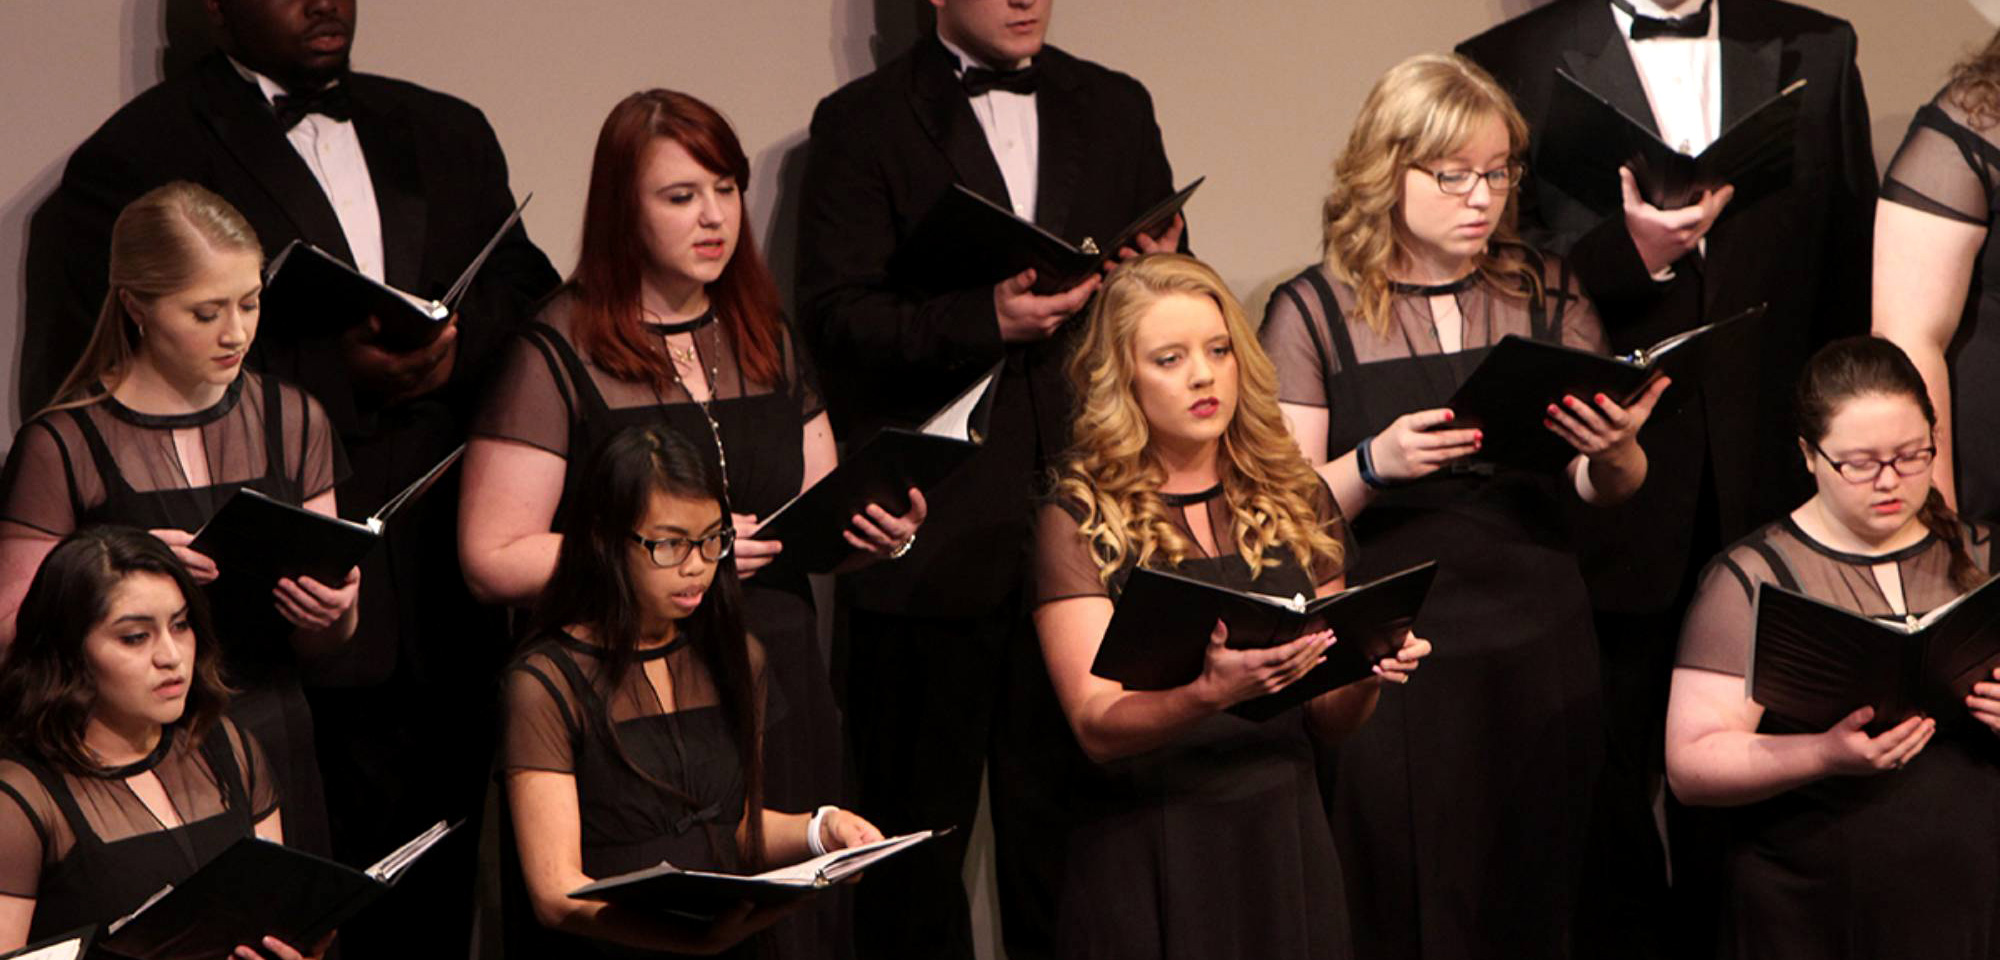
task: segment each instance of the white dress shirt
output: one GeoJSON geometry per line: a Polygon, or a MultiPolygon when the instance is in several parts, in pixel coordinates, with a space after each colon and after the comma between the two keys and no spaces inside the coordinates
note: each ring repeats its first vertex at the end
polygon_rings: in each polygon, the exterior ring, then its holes
{"type": "MultiPolygon", "coordinates": [[[[997,89],[968,99],[1002,174],[1014,214],[1032,222],[1037,209],[1039,144],[1039,126],[1036,94],[1021,94],[997,89]]],[[[985,66],[939,34],[939,39],[957,61],[957,73],[961,76],[969,66],[985,66]]]]}
{"type": "MultiPolygon", "coordinates": [[[[1711,0],[1708,34],[1699,38],[1655,38],[1637,42],[1630,38],[1633,16],[1613,5],[1613,15],[1629,49],[1663,141],[1685,154],[1695,155],[1714,142],[1720,128],[1722,88],[1719,28],[1722,0],[1711,0]]],[[[1629,0],[1641,15],[1670,18],[1653,0],[1629,0]]],[[[1699,10],[1699,3],[1691,3],[1677,15],[1685,16],[1699,10]]]]}
{"type": "MultiPolygon", "coordinates": [[[[321,114],[309,114],[286,133],[287,140],[306,164],[334,210],[359,272],[378,281],[384,281],[384,258],[380,216],[375,191],[358,136],[351,121],[336,121],[321,114]]],[[[258,87],[268,103],[287,92],[274,81],[230,59],[238,73],[258,87]]]]}

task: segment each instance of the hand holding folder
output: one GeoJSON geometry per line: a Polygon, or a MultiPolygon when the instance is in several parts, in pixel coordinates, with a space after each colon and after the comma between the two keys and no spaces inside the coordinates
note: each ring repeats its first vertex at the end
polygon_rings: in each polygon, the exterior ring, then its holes
{"type": "Polygon", "coordinates": [[[569,897],[659,910],[699,920],[722,918],[745,902],[765,906],[792,903],[860,873],[863,869],[950,830],[921,831],[834,851],[793,865],[751,875],[743,875],[684,869],[667,863],[590,883],[571,892],[569,897]]]}
{"type": "Polygon", "coordinates": [[[1280,691],[1236,704],[1229,711],[1249,720],[1266,720],[1327,691],[1373,676],[1377,662],[1395,657],[1436,576],[1436,563],[1429,562],[1323,598],[1282,598],[1235,590],[1169,572],[1145,568],[1135,570],[1121,593],[1090,672],[1135,690],[1169,689],[1191,683],[1202,675],[1214,626],[1219,619],[1227,626],[1227,645],[1239,649],[1264,649],[1283,646],[1309,634],[1332,629],[1335,643],[1324,650],[1326,661],[1280,691]]]}

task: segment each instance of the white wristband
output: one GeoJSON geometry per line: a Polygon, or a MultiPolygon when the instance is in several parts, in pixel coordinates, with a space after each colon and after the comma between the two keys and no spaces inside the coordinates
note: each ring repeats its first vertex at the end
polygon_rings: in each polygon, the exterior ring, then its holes
{"type": "Polygon", "coordinates": [[[815,857],[829,853],[821,839],[821,832],[822,824],[828,816],[839,808],[834,805],[828,804],[818,808],[811,817],[808,824],[807,844],[810,851],[815,857]]]}

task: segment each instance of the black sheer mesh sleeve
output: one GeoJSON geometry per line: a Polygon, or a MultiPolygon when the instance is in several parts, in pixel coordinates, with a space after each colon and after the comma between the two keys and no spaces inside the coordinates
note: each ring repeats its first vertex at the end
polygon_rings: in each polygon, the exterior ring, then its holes
{"type": "Polygon", "coordinates": [[[1279,379],[1279,398],[1282,402],[1327,408],[1326,379],[1337,363],[1327,356],[1328,330],[1327,309],[1316,289],[1302,276],[1278,288],[1269,299],[1259,337],[1261,345],[1275,365],[1279,379]]]}
{"type": "Polygon", "coordinates": [[[316,399],[294,387],[287,386],[284,422],[286,437],[298,437],[299,461],[293,465],[295,474],[300,478],[300,493],[306,501],[335,488],[336,484],[347,478],[348,468],[343,447],[324,409],[316,399]]]}
{"type": "Polygon", "coordinates": [[[1715,559],[1707,566],[1683,624],[1675,665],[1737,676],[1746,676],[1755,622],[1753,603],[1756,582],[1772,579],[1765,562],[1741,548],[1715,559]]]}
{"type": "Polygon", "coordinates": [[[545,329],[536,329],[519,336],[508,348],[500,370],[470,431],[474,435],[523,443],[568,458],[575,399],[574,388],[565,375],[545,329]]]}
{"type": "Polygon", "coordinates": [[[1088,542],[1080,532],[1074,506],[1048,501],[1038,509],[1035,537],[1034,587],[1036,605],[1063,599],[1082,597],[1110,597],[1110,592],[1099,577],[1099,566],[1088,542]]]}
{"type": "Polygon", "coordinates": [[[46,862],[50,860],[49,841],[46,824],[56,813],[50,800],[37,779],[28,769],[13,761],[0,761],[0,895],[34,899],[39,888],[39,877],[46,862]]]}
{"type": "Polygon", "coordinates": [[[1327,531],[1340,541],[1342,548],[1342,559],[1337,563],[1324,556],[1316,557],[1310,574],[1315,585],[1323,585],[1341,575],[1345,569],[1352,569],[1358,561],[1358,546],[1350,534],[1350,529],[1333,494],[1321,477],[1312,496],[1317,517],[1327,531]]]}
{"type": "Polygon", "coordinates": [[[574,743],[576,708],[561,672],[544,654],[535,654],[524,659],[510,670],[505,681],[505,714],[502,765],[505,770],[540,770],[573,774],[575,770],[574,743]]]}
{"type": "Polygon", "coordinates": [[[780,323],[781,335],[781,345],[784,351],[785,375],[788,383],[800,402],[801,423],[808,422],[826,410],[826,405],[820,390],[817,373],[808,351],[801,349],[792,323],[780,323]]]}
{"type": "Polygon", "coordinates": [[[280,808],[282,799],[279,785],[270,768],[265,752],[254,735],[236,725],[233,721],[223,720],[223,728],[229,738],[232,756],[236,761],[250,809],[252,823],[260,822],[280,808]]]}
{"type": "Polygon", "coordinates": [[[80,507],[75,501],[78,484],[76,469],[91,470],[87,455],[65,444],[54,418],[40,418],[27,424],[18,432],[0,480],[0,535],[23,533],[8,527],[26,528],[57,538],[75,531],[80,507]]]}
{"type": "Polygon", "coordinates": [[[1881,193],[1882,199],[1957,221],[1979,225],[1990,224],[1996,183],[2000,183],[2000,148],[1992,141],[1999,129],[1974,130],[1970,117],[1952,101],[1949,89],[1916,114],[1887,171],[1881,193]]]}

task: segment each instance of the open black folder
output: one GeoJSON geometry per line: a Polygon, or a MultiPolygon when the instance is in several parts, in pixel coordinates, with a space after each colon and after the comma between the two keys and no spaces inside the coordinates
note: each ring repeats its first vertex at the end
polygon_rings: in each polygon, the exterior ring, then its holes
{"type": "Polygon", "coordinates": [[[1964,713],[1963,699],[2000,661],[2000,580],[1993,580],[1921,616],[1888,621],[1871,618],[1765,583],[1759,585],[1754,602],[1756,625],[1746,689],[1750,698],[1771,712],[1819,729],[1828,728],[1865,704],[1875,708],[1867,730],[1876,735],[1916,713],[1942,717],[1964,713]]]}
{"type": "Polygon", "coordinates": [[[843,538],[852,517],[873,502],[897,516],[909,510],[908,489],[927,490],[962,466],[981,445],[1001,367],[997,365],[916,429],[885,427],[848,455],[831,473],[769,515],[751,537],[785,544],[777,560],[789,568],[817,574],[831,570],[855,551],[843,538]]]}
{"type": "Polygon", "coordinates": [[[952,286],[996,283],[1032,267],[1037,273],[1033,291],[1044,295],[1068,289],[1096,272],[1123,248],[1133,246],[1140,235],[1156,235],[1167,227],[1206,178],[1200,178],[1153,206],[1114,236],[1100,240],[1088,236],[1073,244],[958,183],[934,205],[896,253],[894,269],[916,275],[953,278],[952,286]]]}
{"type": "Polygon", "coordinates": [[[281,577],[309,576],[328,586],[338,586],[380,539],[389,521],[405,506],[423,494],[464,454],[463,444],[363,521],[346,520],[282,502],[250,488],[239,488],[195,535],[190,548],[213,559],[222,571],[261,571],[273,581],[281,577]]]}
{"type": "Polygon", "coordinates": [[[456,828],[441,821],[363,871],[255,837],[240,839],[179,885],[166,887],[131,914],[109,925],[96,944],[100,952],[143,960],[212,960],[229,956],[237,945],[256,945],[268,934],[304,951],[392,889],[410,865],[456,828]]]}
{"type": "Polygon", "coordinates": [[[81,960],[91,955],[91,947],[96,927],[83,927],[0,955],[0,960],[81,960]]]}
{"type": "Polygon", "coordinates": [[[1218,618],[1228,626],[1228,645],[1237,648],[1269,648],[1319,630],[1332,629],[1336,637],[1325,662],[1282,691],[1235,705],[1230,711],[1249,720],[1265,720],[1326,691],[1369,677],[1378,661],[1394,654],[1425,600],[1437,572],[1434,560],[1323,598],[1284,598],[1234,590],[1169,572],[1142,567],[1134,571],[1123,590],[1092,666],[1092,673],[1136,690],[1170,689],[1194,681],[1203,670],[1210,634],[1218,618]]]}
{"type": "Polygon", "coordinates": [[[1732,124],[1698,155],[1687,155],[1661,140],[1649,125],[1633,118],[1559,68],[1536,159],[1544,175],[1601,215],[1621,214],[1623,204],[1618,169],[1629,165],[1642,197],[1662,211],[1689,205],[1706,189],[1733,183],[1738,189],[1731,206],[1742,208],[1758,196],[1789,183],[1795,157],[1794,142],[1806,80],[1797,80],[1732,124]]]}
{"type": "Polygon", "coordinates": [[[731,874],[682,869],[667,863],[590,883],[569,893],[572,899],[592,900],[661,910],[698,919],[714,919],[745,900],[763,905],[782,904],[812,894],[933,837],[949,832],[949,828],[916,832],[833,852],[789,866],[751,875],[731,874]]]}
{"type": "Polygon", "coordinates": [[[1547,407],[1570,395],[1590,404],[1600,392],[1622,405],[1630,403],[1663,373],[1682,383],[1696,383],[1713,365],[1714,355],[1747,349],[1744,337],[1767,308],[1762,303],[1732,317],[1678,333],[1625,356],[1610,356],[1509,334],[1493,347],[1447,403],[1455,417],[1444,429],[1480,428],[1485,431],[1479,459],[1540,471],[1556,471],[1576,455],[1574,448],[1544,425],[1547,407]]]}
{"type": "Polygon", "coordinates": [[[517,223],[533,194],[529,194],[508,216],[449,289],[436,299],[428,299],[396,288],[365,275],[339,257],[300,239],[292,240],[268,266],[261,302],[262,311],[299,337],[335,336],[373,316],[381,323],[380,342],[391,349],[408,350],[425,345],[438,335],[477,273],[505,234],[517,223]]]}

